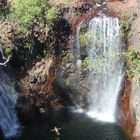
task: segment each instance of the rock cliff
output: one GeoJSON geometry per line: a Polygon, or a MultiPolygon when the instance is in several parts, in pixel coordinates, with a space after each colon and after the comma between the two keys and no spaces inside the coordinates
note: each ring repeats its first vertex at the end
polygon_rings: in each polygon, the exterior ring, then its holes
{"type": "MultiPolygon", "coordinates": [[[[122,97],[122,106],[126,119],[126,125],[127,125],[126,129],[133,140],[134,139],[140,140],[140,119],[139,121],[140,115],[140,104],[139,106],[140,100],[140,87],[138,83],[135,78],[134,78],[130,80],[126,80],[124,94],[122,97]]],[[[125,3],[118,1],[113,1],[113,0],[107,2],[107,7],[112,11],[116,13],[120,18],[121,20],[121,16],[124,15],[129,14],[127,15],[131,16],[131,14],[135,14],[136,16],[131,22],[131,26],[129,31],[129,36],[125,35],[126,41],[126,49],[129,47],[133,49],[138,53],[140,53],[140,47],[139,49],[140,43],[140,21],[140,2],[137,0],[129,0],[125,3]]]]}
{"type": "MultiPolygon", "coordinates": [[[[54,47],[53,51],[50,56],[46,56],[42,55],[47,50],[42,49],[44,44],[39,44],[37,41],[37,47],[41,47],[41,52],[37,51],[40,49],[35,50],[34,56],[30,55],[27,51],[23,56],[22,52],[21,54],[15,53],[11,62],[11,66],[20,67],[20,69],[16,69],[17,76],[22,85],[23,92],[24,94],[19,97],[16,107],[20,118],[22,122],[28,122],[35,119],[37,115],[37,117],[46,114],[53,109],[59,110],[67,106],[74,106],[75,103],[84,108],[86,108],[87,103],[86,94],[91,90],[87,87],[90,82],[86,78],[87,72],[83,70],[82,72],[81,70],[82,76],[79,81],[77,70],[81,67],[81,61],[78,61],[75,51],[76,49],[76,41],[77,30],[78,26],[83,20],[87,22],[92,18],[97,15],[99,10],[104,9],[103,12],[109,15],[115,16],[117,15],[122,21],[122,15],[128,14],[129,15],[136,15],[132,21],[130,30],[126,34],[124,42],[125,50],[129,46],[134,49],[138,53],[140,53],[139,44],[140,46],[140,5],[139,1],[135,0],[128,0],[125,2],[118,0],[106,0],[106,2],[103,0],[82,0],[78,3],[74,1],[66,5],[62,5],[61,1],[53,1],[55,3],[61,6],[60,16],[58,20],[55,21],[51,32],[46,37],[49,43],[54,47]],[[21,67],[23,61],[20,61],[19,56],[24,58],[24,64],[27,64],[25,68],[21,67]],[[71,98],[75,99],[72,102],[71,98]],[[80,94],[82,96],[76,96],[80,94]]],[[[137,82],[133,79],[128,79],[127,76],[124,85],[124,93],[121,97],[120,101],[122,110],[122,119],[120,121],[125,129],[132,139],[140,140],[140,97],[140,87],[137,82]]],[[[14,36],[11,36],[15,33],[15,29],[17,26],[16,22],[11,25],[11,22],[0,22],[0,28],[2,32],[0,35],[0,45],[7,47],[9,45],[13,47],[13,40],[10,39],[14,36]],[[4,30],[4,28],[8,28],[8,30],[4,30]],[[4,41],[8,42],[6,45],[4,41]]],[[[86,53],[85,49],[83,46],[81,53],[81,60],[85,59],[86,53]]],[[[86,28],[86,24],[84,23],[82,28],[85,29],[86,28]]],[[[20,37],[18,41],[20,41],[20,37]]]]}

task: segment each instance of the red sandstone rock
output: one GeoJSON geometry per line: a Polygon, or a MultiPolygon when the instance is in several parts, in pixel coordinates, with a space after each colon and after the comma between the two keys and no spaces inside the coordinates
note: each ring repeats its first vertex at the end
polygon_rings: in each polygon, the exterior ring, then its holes
{"type": "MultiPolygon", "coordinates": [[[[123,113],[124,113],[124,121],[122,122],[123,126],[123,127],[130,137],[135,140],[135,139],[139,140],[140,138],[140,122],[138,118],[140,117],[140,105],[139,107],[140,98],[139,91],[140,93],[140,88],[133,78],[131,81],[127,80],[126,81],[124,89],[124,95],[123,95],[121,100],[123,113]]],[[[137,14],[137,18],[132,22],[131,30],[129,31],[133,34],[132,35],[127,41],[128,45],[134,49],[135,49],[136,52],[140,52],[139,46],[140,42],[139,34],[140,24],[140,2],[136,0],[129,0],[125,3],[122,2],[118,0],[109,0],[107,3],[107,8],[114,12],[119,16],[127,14],[133,14],[133,13],[137,14]]]]}

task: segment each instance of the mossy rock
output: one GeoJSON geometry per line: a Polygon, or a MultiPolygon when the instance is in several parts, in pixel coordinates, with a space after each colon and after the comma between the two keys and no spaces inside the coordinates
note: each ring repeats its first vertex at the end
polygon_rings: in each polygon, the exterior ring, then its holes
{"type": "Polygon", "coordinates": [[[66,52],[63,52],[62,57],[63,55],[61,63],[61,67],[64,67],[64,65],[74,60],[74,56],[73,52],[69,51],[68,52],[67,51],[65,55],[64,53],[66,52]]]}

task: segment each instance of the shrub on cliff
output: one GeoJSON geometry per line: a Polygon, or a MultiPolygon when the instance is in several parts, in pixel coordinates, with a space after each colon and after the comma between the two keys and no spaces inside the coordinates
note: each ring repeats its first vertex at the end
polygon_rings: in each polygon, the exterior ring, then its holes
{"type": "Polygon", "coordinates": [[[54,21],[57,17],[58,10],[59,10],[57,6],[53,5],[50,0],[12,0],[10,4],[9,14],[9,18],[7,19],[8,23],[10,21],[15,23],[19,26],[16,26],[16,34],[13,30],[9,33],[8,31],[9,37],[8,35],[11,44],[9,44],[13,46],[8,48],[8,52],[6,49],[6,53],[9,52],[12,54],[12,58],[11,62],[13,66],[17,69],[21,69],[17,71],[23,70],[21,71],[27,70],[27,68],[31,67],[31,62],[32,64],[34,59],[38,57],[44,57],[51,47],[46,47],[48,43],[48,37],[49,32],[52,27],[53,19],[54,21]]]}
{"type": "Polygon", "coordinates": [[[124,54],[126,58],[127,62],[127,68],[128,66],[127,73],[127,74],[129,78],[134,78],[140,85],[140,57],[139,53],[138,53],[134,50],[130,48],[124,53],[124,54]]]}
{"type": "MultiPolygon", "coordinates": [[[[20,23],[22,31],[23,32],[28,34],[38,29],[36,26],[44,26],[44,28],[43,30],[48,31],[48,27],[50,23],[52,20],[53,19],[57,17],[58,8],[57,7],[52,5],[50,0],[14,0],[12,1],[11,10],[12,16],[20,23]],[[41,24],[43,25],[38,25],[41,24]]],[[[40,29],[42,30],[42,28],[40,29]]]]}
{"type": "Polygon", "coordinates": [[[137,15],[136,13],[132,13],[130,14],[126,13],[122,15],[121,18],[120,26],[123,31],[126,32],[130,30],[132,22],[133,22],[137,15]]]}

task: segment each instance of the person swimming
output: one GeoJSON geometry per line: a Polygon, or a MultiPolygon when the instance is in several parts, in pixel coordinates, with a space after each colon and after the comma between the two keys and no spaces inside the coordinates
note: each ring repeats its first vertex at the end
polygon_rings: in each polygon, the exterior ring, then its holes
{"type": "Polygon", "coordinates": [[[50,131],[54,131],[58,136],[60,136],[60,132],[59,131],[61,128],[54,127],[54,129],[50,131]]]}

